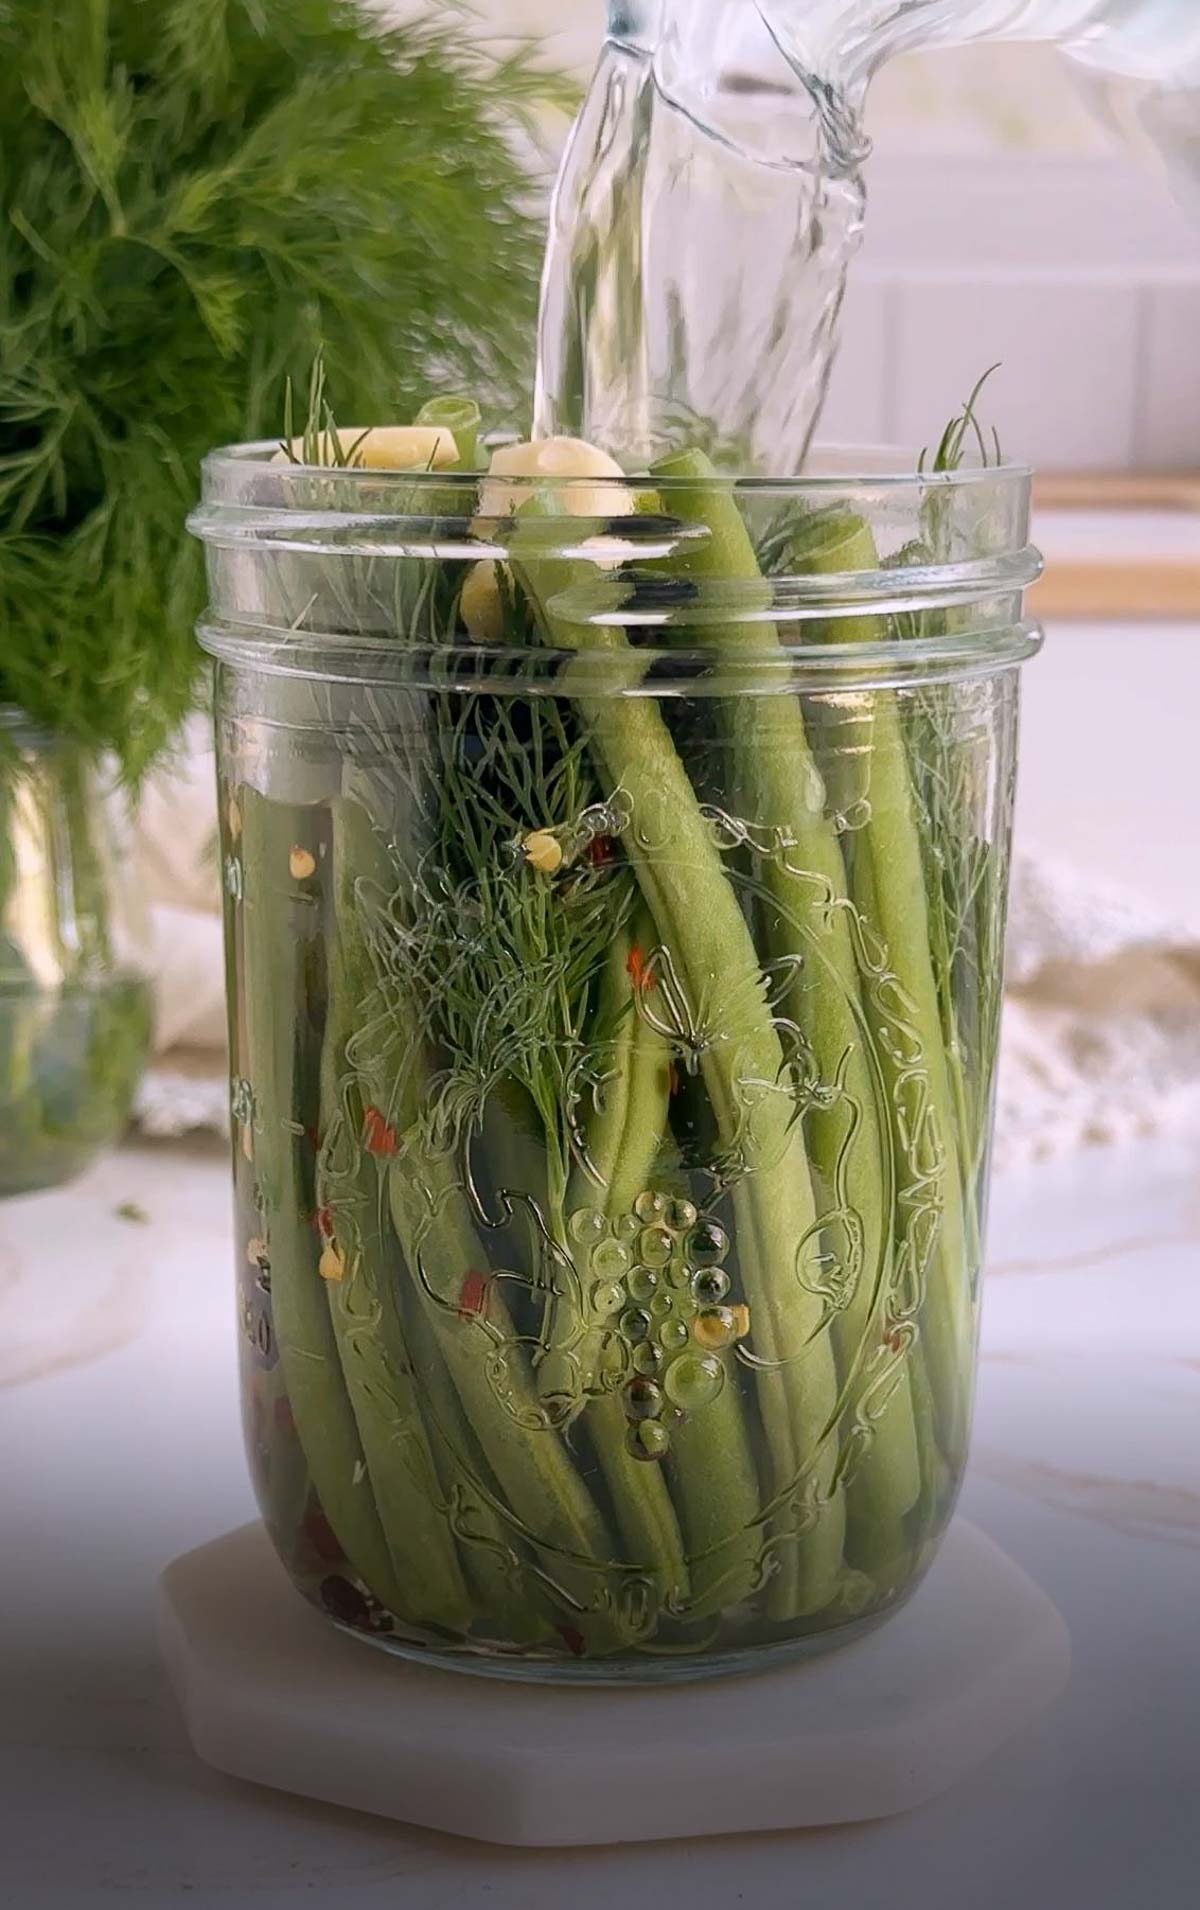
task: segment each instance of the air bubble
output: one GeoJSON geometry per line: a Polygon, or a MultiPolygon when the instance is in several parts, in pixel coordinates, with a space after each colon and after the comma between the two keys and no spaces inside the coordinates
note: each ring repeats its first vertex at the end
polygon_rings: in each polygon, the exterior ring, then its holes
{"type": "Polygon", "coordinates": [[[648,1337],[651,1324],[649,1313],[637,1308],[630,1308],[621,1316],[620,1327],[622,1335],[630,1345],[635,1345],[648,1337]]]}
{"type": "Polygon", "coordinates": [[[662,1318],[673,1311],[674,1303],[672,1295],[666,1291],[659,1291],[650,1302],[650,1311],[655,1318],[662,1318]]]}
{"type": "Polygon", "coordinates": [[[728,1307],[717,1306],[703,1309],[695,1319],[692,1326],[692,1334],[697,1343],[710,1351],[720,1351],[732,1344],[737,1337],[737,1322],[734,1314],[728,1307]]]}
{"type": "Polygon", "coordinates": [[[690,1200],[681,1198],[672,1201],[665,1217],[666,1224],[676,1233],[685,1233],[694,1226],[697,1220],[697,1209],[690,1200]]]}
{"type": "Polygon", "coordinates": [[[691,1283],[693,1293],[698,1304],[702,1307],[718,1306],[726,1297],[730,1288],[729,1276],[718,1266],[699,1270],[694,1274],[691,1283]]]}
{"type": "Polygon", "coordinates": [[[698,1355],[684,1353],[667,1368],[664,1382],[667,1394],[672,1403],[686,1410],[694,1409],[708,1404],[719,1395],[725,1380],[725,1370],[721,1361],[712,1354],[698,1355]]]}
{"type": "Polygon", "coordinates": [[[612,1279],[621,1278],[630,1267],[631,1257],[628,1247],[611,1237],[599,1241],[592,1251],[590,1264],[594,1274],[612,1279]]]}
{"type": "Polygon", "coordinates": [[[631,1430],[629,1436],[629,1449],[635,1457],[648,1461],[661,1460],[669,1450],[670,1438],[667,1429],[657,1420],[645,1420],[631,1430]]]}
{"type": "Polygon", "coordinates": [[[613,1233],[617,1239],[627,1244],[635,1240],[640,1232],[642,1224],[636,1213],[628,1212],[619,1216],[613,1224],[613,1233]]]}
{"type": "Polygon", "coordinates": [[[716,1221],[704,1220],[696,1225],[689,1235],[686,1244],[686,1252],[690,1260],[697,1266],[710,1266],[720,1263],[729,1251],[729,1240],[724,1230],[716,1221]]]}
{"type": "Polygon", "coordinates": [[[658,1342],[664,1353],[676,1352],[685,1347],[689,1339],[689,1328],[684,1321],[669,1317],[659,1325],[657,1332],[658,1342]]]}
{"type": "Polygon", "coordinates": [[[629,1418],[640,1421],[655,1418],[662,1412],[665,1402],[662,1389],[654,1380],[643,1376],[632,1380],[625,1390],[624,1399],[626,1412],[629,1418]]]}
{"type": "Polygon", "coordinates": [[[581,1244],[592,1243],[602,1238],[606,1232],[606,1223],[603,1215],[595,1209],[581,1208],[571,1215],[568,1224],[568,1232],[573,1240],[581,1244]]]}
{"type": "Polygon", "coordinates": [[[648,1339],[635,1346],[632,1357],[634,1369],[644,1376],[654,1378],[660,1374],[662,1367],[662,1355],[658,1348],[648,1339]]]}
{"type": "Polygon", "coordinates": [[[625,1289],[619,1281],[599,1281],[592,1290],[592,1305],[596,1313],[604,1317],[617,1313],[625,1302],[625,1289]]]}
{"type": "Polygon", "coordinates": [[[662,1227],[646,1227],[639,1238],[639,1250],[641,1258],[647,1267],[655,1268],[665,1266],[671,1258],[673,1247],[671,1235],[662,1227]]]}
{"type": "Polygon", "coordinates": [[[659,1286],[659,1276],[655,1270],[646,1266],[637,1266],[629,1275],[627,1285],[630,1298],[642,1305],[650,1302],[656,1294],[659,1286]]]}
{"type": "Polygon", "coordinates": [[[650,1224],[662,1219],[670,1204],[666,1196],[659,1192],[647,1190],[638,1195],[634,1203],[634,1212],[643,1224],[650,1224]]]}

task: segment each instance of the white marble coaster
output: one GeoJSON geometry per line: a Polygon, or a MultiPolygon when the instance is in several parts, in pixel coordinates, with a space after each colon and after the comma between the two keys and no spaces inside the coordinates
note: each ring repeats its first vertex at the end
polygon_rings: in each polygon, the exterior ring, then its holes
{"type": "Polygon", "coordinates": [[[958,1519],[923,1587],[885,1626],[841,1650],[765,1674],[654,1689],[525,1685],[442,1671],[389,1657],[337,1631],[292,1591],[260,1525],[245,1526],[175,1560],[160,1581],[160,1642],[194,1747],[205,1761],[230,1774],[353,1808],[488,1841],[526,1846],[585,1845],[835,1824],[901,1813],[948,1789],[1060,1697],[1069,1673],[1069,1639],[1058,1610],[1018,1566],[975,1527],[958,1519]]]}

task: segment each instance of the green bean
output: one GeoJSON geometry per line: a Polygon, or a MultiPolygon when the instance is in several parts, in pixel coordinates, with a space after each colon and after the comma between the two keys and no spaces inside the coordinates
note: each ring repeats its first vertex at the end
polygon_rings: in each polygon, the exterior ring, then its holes
{"type": "Polygon", "coordinates": [[[518,526],[510,552],[554,646],[579,652],[584,668],[572,686],[610,796],[620,792],[631,814],[623,844],[688,1001],[697,1036],[698,1060],[725,1149],[737,1161],[732,1196],[743,1284],[751,1312],[754,1373],[770,1458],[769,1498],[773,1508],[774,1606],[792,1615],[818,1610],[833,1596],[841,1563],[843,1507],[828,1491],[835,1460],[829,1436],[838,1389],[833,1358],[822,1329],[821,1302],[800,1287],[794,1274],[797,1245],[815,1229],[817,1214],[804,1138],[784,1088],[785,1056],[765,996],[758,955],[689,778],[655,702],[637,691],[642,667],[620,626],[576,622],[555,608],[555,599],[576,578],[569,567],[539,552],[537,536],[526,539],[518,526]],[[807,1484],[824,1501],[817,1527],[801,1536],[797,1499],[807,1484]]]}
{"type": "Polygon", "coordinates": [[[401,1613],[412,1620],[454,1630],[467,1628],[470,1612],[423,1423],[418,1379],[406,1340],[393,1261],[380,1210],[380,1190],[375,1164],[363,1149],[364,1107],[346,1053],[375,983],[356,925],[356,884],[373,873],[361,860],[362,833],[347,823],[346,805],[337,803],[332,814],[333,905],[328,932],[328,1000],[322,1068],[322,1141],[318,1182],[321,1216],[342,1275],[326,1282],[334,1332],[383,1531],[404,1597],[401,1613]]]}
{"type": "Polygon", "coordinates": [[[313,897],[290,872],[291,850],[302,836],[308,812],[272,802],[246,785],[235,793],[240,810],[244,897],[239,910],[243,981],[241,1043],[257,1113],[242,1131],[249,1137],[270,1258],[272,1318],[293,1417],[320,1505],[351,1567],[371,1592],[392,1610],[403,1610],[403,1596],[378,1518],[355,1418],[346,1392],[324,1285],[319,1273],[320,1246],[306,1210],[302,1150],[310,1148],[299,1102],[298,1041],[306,1019],[302,996],[302,967],[319,943],[322,925],[313,897]]]}
{"type": "MultiPolygon", "coordinates": [[[[823,787],[798,699],[783,688],[779,694],[722,698],[720,708],[737,810],[767,847],[762,874],[769,956],[794,968],[780,1005],[802,1034],[812,1056],[818,1090],[837,1089],[825,1110],[816,1096],[806,1118],[813,1170],[832,1207],[808,1245],[802,1278],[822,1292],[829,1310],[843,1396],[850,1411],[879,1352],[892,1267],[893,1187],[889,1138],[879,1114],[883,1086],[862,1004],[854,941],[855,923],[837,831],[826,816],[823,787]]],[[[672,517],[708,530],[704,540],[688,540],[659,567],[694,582],[751,586],[762,581],[755,548],[731,487],[721,483],[705,454],[686,450],[653,466],[653,477],[671,480],[665,500],[672,517]]],[[[857,1528],[860,1556],[865,1528],[877,1521],[890,1532],[915,1499],[921,1482],[906,1373],[901,1373],[850,1489],[848,1515],[857,1528]]],[[[703,643],[734,669],[745,660],[748,689],[765,661],[787,666],[777,626],[759,615],[703,624],[703,643]]],[[[870,752],[872,737],[857,732],[855,753],[870,752]]]]}
{"type": "MultiPolygon", "coordinates": [[[[872,689],[852,692],[868,699],[873,740],[862,759],[867,817],[859,833],[854,878],[859,913],[879,930],[874,984],[866,990],[888,1086],[900,1166],[897,1205],[900,1216],[898,1281],[910,1290],[926,1286],[920,1313],[921,1339],[943,1431],[951,1450],[960,1450],[966,1439],[975,1348],[975,1325],[969,1290],[968,1235],[953,1092],[931,946],[925,871],[910,768],[898,697],[895,691],[872,689]]],[[[846,515],[811,526],[796,544],[797,563],[816,572],[871,572],[879,567],[873,534],[863,520],[846,515]]],[[[878,633],[874,619],[831,621],[826,634],[842,642],[866,641],[878,633]]]]}

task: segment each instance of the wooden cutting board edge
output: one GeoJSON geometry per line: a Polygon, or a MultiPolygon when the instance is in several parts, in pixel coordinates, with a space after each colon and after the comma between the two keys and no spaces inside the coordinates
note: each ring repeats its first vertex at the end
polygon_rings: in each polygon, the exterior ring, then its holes
{"type": "MultiPolygon", "coordinates": [[[[1198,525],[1197,558],[1184,560],[1076,559],[1049,561],[1045,575],[1029,594],[1029,610],[1041,619],[1170,620],[1200,620],[1200,529],[1198,525]]],[[[1037,473],[1033,489],[1035,510],[1130,510],[1200,512],[1200,473],[1080,473],[1037,473]]]]}

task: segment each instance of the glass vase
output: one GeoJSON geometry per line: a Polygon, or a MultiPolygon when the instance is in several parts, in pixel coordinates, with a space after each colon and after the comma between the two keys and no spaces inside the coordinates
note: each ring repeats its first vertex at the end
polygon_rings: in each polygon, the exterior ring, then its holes
{"type": "Polygon", "coordinates": [[[644,1682],[743,1670],[852,1639],[907,1598],[934,1555],[963,1475],[971,1413],[1017,736],[1019,666],[1038,646],[1021,600],[1039,565],[1028,544],[1028,472],[1007,468],[925,476],[891,472],[732,482],[684,464],[673,478],[539,482],[304,469],[252,445],[212,455],[194,527],[207,546],[226,897],[239,1297],[247,1447],[265,1522],[293,1581],[336,1624],[401,1654],[516,1678],[644,1682]]]}
{"type": "Polygon", "coordinates": [[[126,807],[111,775],[76,744],[40,731],[17,710],[0,709],[0,1196],[52,1186],[72,1177],[123,1132],[150,1043],[151,1019],[146,920],[129,867],[126,807]]]}

